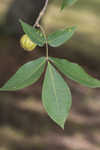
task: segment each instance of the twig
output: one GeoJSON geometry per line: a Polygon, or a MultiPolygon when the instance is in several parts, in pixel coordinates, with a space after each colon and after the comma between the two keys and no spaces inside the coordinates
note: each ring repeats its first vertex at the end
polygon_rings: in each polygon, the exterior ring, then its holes
{"type": "Polygon", "coordinates": [[[44,14],[48,4],[48,0],[45,0],[45,2],[44,6],[39,15],[37,19],[36,20],[35,25],[34,23],[34,27],[37,26],[38,28],[39,22],[41,18],[44,14]]]}
{"type": "Polygon", "coordinates": [[[48,44],[46,35],[45,31],[41,25],[39,23],[40,20],[44,14],[47,7],[48,3],[49,0],[45,0],[45,3],[43,8],[39,14],[38,18],[36,20],[35,25],[34,23],[33,27],[39,27],[41,30],[44,36],[46,43],[46,58],[48,62],[48,44]]]}

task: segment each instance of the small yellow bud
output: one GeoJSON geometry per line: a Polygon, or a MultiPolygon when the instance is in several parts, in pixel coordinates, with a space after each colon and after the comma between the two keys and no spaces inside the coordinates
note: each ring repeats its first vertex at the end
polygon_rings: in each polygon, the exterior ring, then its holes
{"type": "Polygon", "coordinates": [[[31,51],[34,50],[37,45],[38,44],[36,44],[33,42],[31,40],[27,35],[28,34],[24,34],[21,38],[20,40],[20,44],[23,49],[27,51],[31,51]]]}

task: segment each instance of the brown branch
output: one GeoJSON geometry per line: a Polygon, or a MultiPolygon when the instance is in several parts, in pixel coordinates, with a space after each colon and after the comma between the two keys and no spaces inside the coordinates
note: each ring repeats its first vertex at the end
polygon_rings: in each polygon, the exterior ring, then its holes
{"type": "Polygon", "coordinates": [[[39,15],[37,19],[36,20],[35,25],[34,23],[34,27],[37,26],[38,27],[40,19],[41,19],[45,12],[48,4],[48,0],[45,0],[45,2],[44,6],[39,15]]]}

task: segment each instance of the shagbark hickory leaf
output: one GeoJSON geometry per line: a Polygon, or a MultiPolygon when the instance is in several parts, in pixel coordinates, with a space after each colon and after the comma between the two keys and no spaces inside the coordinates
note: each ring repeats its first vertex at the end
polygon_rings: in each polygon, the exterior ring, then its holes
{"type": "Polygon", "coordinates": [[[70,6],[74,4],[77,0],[63,0],[61,7],[61,9],[63,9],[67,6],[70,6]]]}
{"type": "Polygon", "coordinates": [[[89,75],[84,70],[80,65],[73,63],[70,62],[70,61],[63,59],[55,58],[54,57],[50,58],[50,59],[55,65],[59,70],[60,71],[66,76],[71,79],[85,86],[92,88],[100,87],[100,80],[98,80],[94,78],[89,75]]]}
{"type": "Polygon", "coordinates": [[[49,62],[48,64],[45,77],[43,85],[42,94],[42,98],[44,107],[50,117],[62,128],[64,128],[64,124],[68,116],[72,101],[71,100],[71,95],[70,90],[66,83],[59,73],[56,70],[49,62]]]}
{"type": "Polygon", "coordinates": [[[38,46],[42,47],[46,42],[44,36],[41,31],[30,25],[26,23],[21,20],[20,21],[21,25],[24,31],[29,37],[32,41],[33,42],[37,44],[38,46]]]}
{"type": "Polygon", "coordinates": [[[65,28],[67,29],[62,29],[50,34],[49,36],[48,34],[48,40],[47,38],[48,44],[52,47],[57,47],[61,45],[70,39],[74,33],[76,29],[76,28],[74,25],[73,27],[65,28]]]}
{"type": "Polygon", "coordinates": [[[41,58],[31,61],[25,64],[21,67],[20,68],[8,81],[1,89],[0,87],[0,91],[12,91],[19,90],[26,87],[31,85],[37,81],[40,77],[43,71],[44,71],[45,61],[45,57],[41,57],[41,58]]]}

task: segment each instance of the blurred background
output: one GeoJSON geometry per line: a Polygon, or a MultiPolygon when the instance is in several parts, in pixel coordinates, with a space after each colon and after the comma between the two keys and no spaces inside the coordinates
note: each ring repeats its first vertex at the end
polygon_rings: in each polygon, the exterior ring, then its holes
{"type": "MultiPolygon", "coordinates": [[[[63,131],[49,118],[42,105],[41,98],[41,94],[43,79],[43,75],[38,82],[31,86],[22,90],[14,92],[0,92],[0,150],[67,150],[100,150],[100,89],[91,89],[78,84],[66,78],[65,79],[68,83],[70,87],[72,94],[73,102],[71,111],[68,119],[65,125],[65,130],[63,131]]],[[[70,8],[65,8],[61,13],[60,6],[62,0],[57,1],[51,0],[49,3],[48,8],[43,18],[42,17],[41,23],[45,28],[47,33],[51,32],[63,27],[75,25],[77,26],[77,30],[73,37],[66,43],[62,46],[58,48],[49,48],[49,55],[67,59],[71,61],[79,64],[91,75],[99,79],[100,79],[100,0],[78,0],[78,2],[70,8]]],[[[39,48],[37,47],[35,51],[31,52],[26,52],[20,47],[19,40],[23,32],[18,21],[19,17],[30,24],[34,24],[37,17],[44,4],[45,0],[0,0],[0,86],[2,86],[17,70],[24,63],[39,57],[45,55],[45,48],[39,48]]]]}

